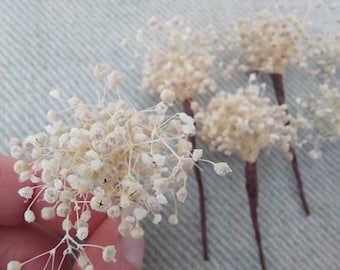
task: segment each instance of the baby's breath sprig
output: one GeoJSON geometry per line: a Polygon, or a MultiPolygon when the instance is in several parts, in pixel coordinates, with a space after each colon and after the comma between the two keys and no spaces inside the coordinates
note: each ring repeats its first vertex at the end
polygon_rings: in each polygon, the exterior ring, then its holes
{"type": "Polygon", "coordinates": [[[175,16],[171,21],[165,22],[158,21],[156,17],[151,17],[149,21],[149,29],[148,34],[152,37],[148,39],[139,39],[140,43],[144,45],[147,51],[144,57],[144,63],[141,89],[154,93],[160,93],[165,89],[169,89],[175,92],[177,98],[182,101],[194,99],[198,95],[203,94],[210,90],[215,90],[216,84],[213,78],[213,70],[216,59],[214,48],[217,41],[217,35],[212,26],[208,26],[205,30],[200,32],[193,30],[191,25],[180,16],[175,16]]]}
{"type": "MultiPolygon", "coordinates": [[[[169,90],[161,91],[161,102],[150,108],[138,111],[130,106],[121,96],[117,88],[120,78],[120,72],[111,71],[104,65],[97,65],[93,73],[98,77],[104,78],[106,86],[103,97],[97,105],[86,104],[76,97],[64,99],[58,90],[51,91],[50,96],[70,107],[66,118],[65,112],[49,111],[47,116],[50,123],[43,132],[30,136],[23,141],[15,138],[10,141],[11,154],[19,159],[14,166],[14,170],[19,176],[21,182],[27,182],[27,186],[20,189],[17,193],[30,202],[23,218],[30,223],[35,222],[37,213],[32,212],[32,205],[38,203],[41,198],[50,205],[41,209],[41,219],[49,220],[58,217],[63,219],[62,226],[64,236],[57,245],[50,250],[26,261],[20,262],[15,260],[8,263],[7,270],[18,269],[38,258],[48,256],[46,267],[50,264],[52,269],[60,269],[67,254],[72,256],[81,269],[93,269],[93,264],[85,253],[88,248],[101,248],[104,262],[116,262],[116,250],[114,246],[102,246],[86,243],[90,231],[89,222],[94,212],[106,213],[109,218],[118,218],[120,222],[118,230],[121,235],[139,239],[144,233],[141,222],[147,215],[152,215],[154,224],[161,222],[163,216],[161,210],[171,196],[175,204],[174,211],[168,218],[168,222],[172,224],[178,223],[177,201],[183,203],[187,195],[187,173],[202,156],[202,150],[192,150],[192,145],[186,138],[196,132],[192,118],[184,113],[177,113],[168,117],[167,112],[174,99],[174,93],[169,90]],[[105,97],[108,89],[115,89],[119,99],[115,102],[107,102],[105,97]],[[61,262],[56,266],[55,253],[58,248],[62,248],[62,244],[66,245],[61,262]]],[[[224,175],[229,170],[218,170],[218,174],[224,175]]],[[[215,163],[222,164],[228,169],[227,163],[215,163]]]]}
{"type": "Polygon", "coordinates": [[[287,157],[291,158],[290,147],[295,145],[296,133],[294,127],[285,124],[292,118],[286,113],[286,105],[271,105],[268,98],[261,96],[264,85],[260,86],[256,83],[255,77],[251,76],[249,83],[246,89],[241,88],[234,94],[219,92],[210,102],[206,109],[201,107],[196,103],[194,107],[198,112],[196,115],[197,121],[202,124],[202,128],[199,134],[203,140],[209,143],[211,150],[225,153],[226,155],[235,154],[239,155],[246,163],[245,167],[246,187],[249,203],[250,213],[254,229],[259,252],[259,256],[262,269],[266,270],[264,255],[262,248],[260,232],[257,217],[258,195],[258,184],[256,166],[256,161],[261,150],[276,147],[282,150],[287,157]]]}
{"type": "MultiPolygon", "coordinates": [[[[141,88],[152,93],[158,93],[165,89],[172,90],[183,104],[184,112],[190,116],[195,117],[189,105],[195,97],[205,93],[209,90],[214,90],[216,86],[213,76],[213,70],[215,63],[214,47],[217,40],[217,35],[212,27],[208,26],[204,31],[200,32],[194,31],[191,27],[189,22],[184,21],[182,17],[176,16],[171,21],[163,23],[158,21],[156,17],[149,18],[149,34],[152,36],[151,41],[139,39],[145,46],[147,51],[144,57],[145,60],[143,70],[141,88]]],[[[203,252],[204,259],[208,261],[208,250],[206,224],[205,200],[203,183],[201,174],[199,168],[195,165],[194,170],[198,186],[201,217],[201,228],[203,252]]],[[[196,147],[195,133],[188,137],[194,148],[196,147]]]]}
{"type": "MultiPolygon", "coordinates": [[[[309,73],[317,74],[323,71],[327,73],[322,75],[328,77],[334,75],[334,65],[330,66],[324,64],[320,70],[316,71],[309,67],[309,62],[324,56],[324,49],[320,46],[321,42],[306,30],[311,26],[306,18],[300,19],[296,10],[284,11],[284,4],[278,4],[275,14],[265,10],[257,14],[256,18],[240,18],[237,23],[228,28],[225,32],[229,48],[234,48],[241,49],[245,55],[246,61],[246,65],[240,66],[240,70],[265,73],[270,75],[277,100],[279,105],[285,104],[285,96],[283,78],[288,64],[293,64],[309,73]]],[[[291,164],[297,183],[304,211],[306,215],[310,214],[309,208],[304,194],[303,185],[299,169],[297,157],[294,149],[292,147],[290,151],[292,155],[291,164]]]]}
{"type": "Polygon", "coordinates": [[[331,87],[324,84],[319,87],[319,92],[316,94],[311,96],[305,101],[303,101],[299,98],[296,99],[298,110],[297,118],[292,121],[292,125],[296,126],[298,130],[302,133],[304,138],[302,141],[303,144],[312,144],[312,148],[308,153],[311,158],[316,159],[322,156],[321,145],[325,142],[334,142],[340,140],[340,90],[339,86],[335,87],[331,87]]]}

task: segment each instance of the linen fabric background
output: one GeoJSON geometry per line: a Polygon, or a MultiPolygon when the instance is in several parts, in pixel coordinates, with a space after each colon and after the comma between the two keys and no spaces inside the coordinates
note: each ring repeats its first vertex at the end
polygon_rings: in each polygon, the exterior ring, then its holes
{"type": "MultiPolygon", "coordinates": [[[[192,21],[192,25],[198,28],[211,23],[219,32],[240,15],[253,15],[264,8],[272,9],[276,1],[230,0],[96,0],[1,0],[0,8],[0,154],[9,154],[8,140],[12,137],[24,138],[42,130],[47,123],[46,114],[48,109],[63,108],[47,94],[51,89],[58,88],[64,97],[78,96],[90,103],[96,103],[98,93],[102,93],[103,82],[93,77],[93,69],[96,63],[104,63],[123,72],[122,94],[138,108],[146,108],[158,101],[158,97],[143,93],[138,89],[141,79],[141,61],[133,55],[137,47],[133,40],[138,29],[145,28],[149,17],[155,14],[161,21],[168,20],[178,14],[192,21]],[[130,49],[122,48],[119,44],[122,38],[129,38],[132,42],[130,49]]],[[[307,269],[340,270],[340,217],[339,144],[324,144],[322,159],[315,161],[308,158],[305,151],[297,150],[302,177],[311,214],[308,218],[304,215],[290,163],[274,150],[267,154],[261,154],[258,163],[258,174],[260,191],[258,215],[268,270],[302,270],[307,269]]],[[[224,177],[216,176],[209,165],[202,164],[206,196],[207,218],[210,261],[203,261],[202,256],[197,187],[192,174],[188,186],[189,195],[186,202],[179,207],[179,223],[176,227],[164,221],[156,226],[150,220],[144,221],[145,244],[144,270],[196,269],[237,270],[260,269],[256,244],[249,214],[248,203],[244,186],[244,163],[236,157],[227,157],[221,154],[210,152],[204,143],[198,139],[197,148],[204,148],[204,158],[216,161],[227,160],[233,172],[224,177]]],[[[290,67],[284,77],[288,103],[292,103],[296,96],[306,97],[318,81],[290,67]]],[[[232,91],[247,84],[247,76],[238,75],[229,81],[218,80],[218,90],[232,91]]],[[[327,22],[328,16],[315,16],[311,18],[321,29],[327,22]]],[[[268,83],[267,94],[273,98],[273,92],[270,81],[264,74],[260,79],[268,83]]],[[[294,1],[298,6],[303,7],[305,1],[294,1]]],[[[208,102],[208,96],[200,99],[203,104],[208,102]]],[[[176,104],[176,108],[181,109],[180,104],[176,104]]]]}

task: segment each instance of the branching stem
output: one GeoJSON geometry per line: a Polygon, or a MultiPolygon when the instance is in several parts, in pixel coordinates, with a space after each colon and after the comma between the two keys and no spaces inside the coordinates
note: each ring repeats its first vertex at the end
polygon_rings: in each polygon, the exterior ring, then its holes
{"type": "MultiPolygon", "coordinates": [[[[310,215],[310,211],[306,200],[303,187],[303,183],[301,177],[298,165],[297,157],[295,152],[293,148],[290,148],[290,152],[292,155],[292,159],[291,163],[297,183],[298,188],[303,207],[304,211],[307,216],[310,215]]],[[[281,105],[285,103],[285,97],[283,83],[283,75],[281,74],[270,74],[275,92],[278,104],[281,105]]],[[[289,125],[289,123],[286,124],[289,125]]]]}

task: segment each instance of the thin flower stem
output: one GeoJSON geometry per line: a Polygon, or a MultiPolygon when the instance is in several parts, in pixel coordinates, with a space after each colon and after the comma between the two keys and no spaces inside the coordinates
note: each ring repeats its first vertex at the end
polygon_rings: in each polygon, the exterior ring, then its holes
{"type": "Polygon", "coordinates": [[[275,90],[276,98],[279,105],[281,105],[285,103],[285,96],[283,84],[283,76],[284,75],[275,73],[276,74],[270,74],[274,90],[275,90]]]}
{"type": "MultiPolygon", "coordinates": [[[[303,207],[306,216],[310,215],[310,211],[305,197],[303,185],[298,165],[297,157],[295,152],[293,148],[290,148],[290,152],[292,155],[292,159],[291,163],[297,183],[298,188],[303,207]]],[[[281,74],[270,74],[273,85],[275,91],[278,104],[281,105],[285,103],[285,98],[283,82],[283,75],[281,74]]],[[[289,125],[289,123],[286,124],[289,125]]]]}
{"type": "Polygon", "coordinates": [[[259,256],[261,267],[262,270],[266,270],[265,258],[264,255],[262,247],[261,239],[261,235],[259,227],[257,215],[258,199],[258,182],[257,175],[256,162],[250,163],[252,162],[246,162],[245,169],[246,187],[248,198],[250,213],[253,227],[255,234],[255,238],[257,243],[259,256]]]}
{"type": "MultiPolygon", "coordinates": [[[[201,218],[200,220],[201,226],[202,244],[203,252],[203,256],[204,260],[209,260],[208,251],[208,241],[207,234],[206,217],[205,200],[204,189],[201,172],[198,166],[194,166],[194,172],[196,177],[196,181],[198,186],[199,197],[200,213],[201,218]]],[[[187,99],[183,102],[183,104],[184,112],[193,118],[194,117],[194,113],[192,110],[190,105],[191,101],[187,99]]],[[[189,140],[192,144],[192,149],[196,149],[196,141],[195,136],[190,136],[189,140]]]]}
{"type": "Polygon", "coordinates": [[[293,148],[290,148],[290,152],[292,153],[292,157],[293,157],[291,162],[295,177],[297,181],[298,188],[300,196],[303,206],[306,216],[310,215],[310,211],[304,194],[303,183],[300,175],[297,158],[295,151],[293,148]]]}

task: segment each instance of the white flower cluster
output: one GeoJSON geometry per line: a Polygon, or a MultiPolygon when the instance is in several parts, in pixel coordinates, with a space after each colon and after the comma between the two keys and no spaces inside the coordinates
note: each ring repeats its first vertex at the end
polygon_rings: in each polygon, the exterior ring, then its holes
{"type": "MultiPolygon", "coordinates": [[[[306,25],[292,12],[287,14],[282,13],[278,14],[273,14],[266,10],[258,13],[255,18],[245,17],[239,18],[237,22],[225,30],[225,46],[229,49],[240,49],[244,50],[247,63],[247,66],[243,65],[239,67],[241,71],[262,71],[269,74],[274,73],[283,74],[288,63],[294,63],[303,68],[307,67],[308,54],[306,50],[309,44],[305,30],[306,25]]],[[[312,48],[310,54],[320,54],[319,50],[312,48]]],[[[226,67],[228,71],[232,67],[226,67]]]]}
{"type": "MultiPolygon", "coordinates": [[[[78,240],[83,241],[89,236],[89,222],[92,211],[105,212],[109,218],[119,218],[120,222],[117,230],[124,236],[130,236],[137,239],[142,237],[144,233],[140,223],[148,214],[153,215],[153,223],[157,224],[162,220],[161,207],[167,203],[170,196],[175,202],[175,211],[167,220],[174,225],[178,222],[176,199],[180,202],[184,202],[186,198],[187,172],[202,155],[192,157],[192,147],[186,136],[195,134],[194,120],[184,113],[177,113],[170,117],[167,116],[167,109],[173,103],[174,95],[169,89],[161,93],[162,101],[153,107],[139,111],[132,108],[122,99],[114,103],[102,103],[97,106],[91,106],[74,97],[62,101],[59,91],[53,90],[51,96],[69,105],[74,123],[69,125],[69,120],[63,120],[62,114],[57,112],[48,112],[50,125],[46,126],[46,131],[30,136],[23,141],[12,139],[10,145],[12,155],[17,158],[33,160],[29,162],[18,160],[14,166],[14,171],[19,174],[21,182],[28,181],[28,186],[21,188],[18,194],[27,200],[31,200],[23,218],[28,222],[35,222],[35,213],[30,209],[40,196],[50,205],[41,210],[41,218],[48,220],[58,216],[64,219],[62,226],[67,239],[71,238],[69,231],[75,229],[77,240],[65,241],[71,245],[70,250],[74,248],[82,251],[86,244],[77,244],[78,240]],[[77,219],[73,225],[70,219],[72,215],[77,219]],[[34,189],[38,190],[32,199],[34,189]]],[[[107,82],[116,77],[117,72],[108,73],[104,66],[97,66],[95,72],[98,77],[107,76],[107,82]]],[[[102,249],[104,261],[115,261],[115,249],[111,247],[98,247],[102,249]]],[[[107,84],[108,89],[116,86],[117,80],[112,84],[107,84]]],[[[84,269],[90,264],[82,262],[80,266],[84,269]]],[[[10,265],[19,265],[14,262],[10,265]]]]}
{"type": "Polygon", "coordinates": [[[313,142],[313,148],[308,154],[313,158],[317,158],[321,156],[320,145],[322,142],[327,141],[333,142],[340,139],[340,87],[335,87],[331,88],[327,85],[321,85],[319,88],[319,94],[309,97],[307,101],[302,101],[297,97],[298,113],[298,117],[291,123],[303,132],[307,142],[313,142]]]}
{"type": "Polygon", "coordinates": [[[141,31],[138,35],[138,39],[146,46],[148,51],[144,57],[145,60],[141,88],[153,92],[160,92],[166,88],[174,91],[177,97],[182,101],[204,93],[208,90],[214,90],[216,86],[215,82],[212,77],[213,69],[215,63],[214,46],[217,40],[217,36],[212,27],[208,27],[203,33],[193,31],[190,27],[189,23],[185,22],[181,17],[176,16],[169,22],[161,23],[154,17],[150,18],[149,22],[150,34],[153,38],[149,40],[145,41],[141,37],[141,31]]]}
{"type": "Polygon", "coordinates": [[[224,32],[225,39],[219,50],[223,52],[226,50],[238,50],[240,57],[234,60],[223,70],[222,74],[225,78],[229,78],[235,69],[244,72],[261,71],[268,74],[284,74],[286,68],[288,64],[293,64],[311,74],[320,76],[325,83],[335,76],[336,67],[340,62],[340,48],[339,43],[340,37],[338,33],[340,20],[333,21],[328,25],[320,27],[316,23],[312,23],[309,19],[314,16],[335,17],[335,5],[328,5],[321,0],[317,4],[310,2],[305,10],[285,7],[284,3],[277,3],[275,11],[264,10],[251,17],[241,17],[234,23],[226,28],[224,32]],[[241,63],[241,58],[245,58],[246,64],[241,63]]]}
{"type": "Polygon", "coordinates": [[[265,97],[261,97],[261,86],[251,81],[246,89],[240,89],[234,94],[221,92],[214,96],[206,109],[200,108],[200,112],[197,116],[202,125],[202,129],[200,135],[203,140],[210,143],[210,148],[226,154],[237,154],[244,160],[251,163],[255,162],[261,149],[277,146],[289,157],[289,148],[295,144],[296,136],[295,129],[287,124],[292,118],[286,113],[286,105],[271,105],[269,99],[265,97]]]}
{"type": "Polygon", "coordinates": [[[319,35],[314,41],[314,47],[318,49],[318,54],[313,54],[313,68],[308,72],[319,77],[320,77],[323,83],[327,84],[334,80],[339,70],[340,58],[340,35],[337,35],[329,37],[324,37],[324,35],[319,35]]]}

